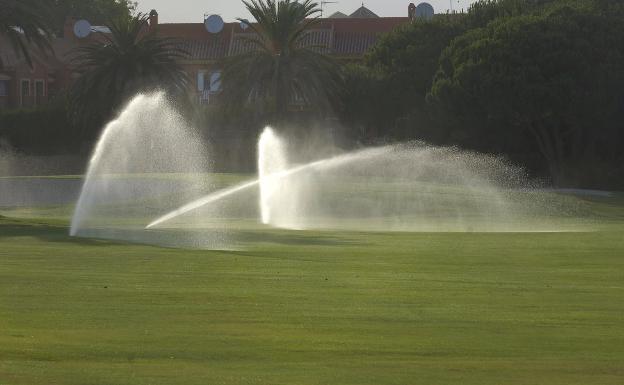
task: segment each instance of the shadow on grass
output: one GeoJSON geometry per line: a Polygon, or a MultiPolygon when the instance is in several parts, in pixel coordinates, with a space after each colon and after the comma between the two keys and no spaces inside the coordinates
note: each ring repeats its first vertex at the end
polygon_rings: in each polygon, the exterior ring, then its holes
{"type": "Polygon", "coordinates": [[[278,233],[269,231],[238,231],[235,236],[236,241],[248,243],[270,243],[286,245],[313,246],[335,246],[358,245],[363,243],[353,239],[346,239],[315,232],[304,234],[299,231],[291,231],[278,233]]]}
{"type": "Polygon", "coordinates": [[[69,236],[69,232],[67,226],[48,224],[50,223],[41,223],[7,218],[0,215],[0,241],[4,238],[27,237],[32,237],[45,242],[54,242],[69,243],[92,246],[109,246],[112,244],[104,240],[99,240],[71,237],[69,236]]]}
{"type": "Polygon", "coordinates": [[[82,237],[70,237],[67,225],[63,223],[53,223],[37,220],[11,218],[0,216],[0,240],[7,238],[32,237],[44,242],[65,243],[88,246],[135,245],[194,250],[205,250],[212,249],[219,250],[230,245],[236,249],[240,247],[242,251],[250,246],[261,244],[273,244],[291,246],[339,246],[360,245],[364,243],[362,239],[339,237],[330,233],[310,231],[263,230],[253,231],[242,231],[205,233],[194,231],[186,232],[182,231],[164,232],[160,231],[148,232],[125,229],[89,232],[85,231],[82,237]],[[227,240],[222,239],[223,235],[227,240]]]}

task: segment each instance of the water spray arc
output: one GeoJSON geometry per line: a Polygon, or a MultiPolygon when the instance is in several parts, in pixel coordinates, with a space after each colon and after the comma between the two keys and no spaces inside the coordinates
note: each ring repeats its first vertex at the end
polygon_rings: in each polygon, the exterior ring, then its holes
{"type": "Polygon", "coordinates": [[[171,106],[164,93],[138,94],[130,101],[120,115],[105,127],[92,154],[71,222],[70,235],[122,239],[128,236],[131,240],[141,241],[145,218],[152,217],[165,207],[175,207],[190,199],[199,191],[204,191],[209,178],[205,174],[209,169],[209,160],[203,143],[199,136],[171,106]]]}
{"type": "Polygon", "coordinates": [[[114,121],[106,126],[92,155],[72,220],[70,234],[74,236],[117,239],[148,243],[209,248],[232,248],[240,231],[247,229],[257,230],[259,224],[288,229],[310,229],[363,231],[550,231],[554,227],[546,220],[559,217],[553,208],[562,206],[558,198],[531,187],[523,170],[497,157],[457,149],[431,146],[420,142],[402,143],[342,152],[329,143],[314,146],[309,143],[292,143],[267,126],[258,139],[257,177],[206,195],[215,185],[205,144],[200,137],[170,105],[162,93],[136,96],[114,121]],[[339,154],[311,161],[310,154],[339,154]],[[166,228],[161,225],[179,219],[166,228]],[[146,231],[160,226],[159,231],[146,231]]]}
{"type": "Polygon", "coordinates": [[[210,204],[214,204],[252,189],[257,189],[261,223],[286,229],[331,228],[386,230],[465,231],[477,228],[490,231],[503,228],[503,222],[513,211],[503,181],[521,180],[522,171],[509,166],[497,158],[446,148],[438,148],[418,143],[372,147],[299,165],[289,163],[287,143],[270,128],[266,128],[258,140],[258,178],[210,194],[185,205],[151,222],[146,228],[153,228],[171,220],[210,204]],[[479,224],[469,223],[477,217],[479,224]]]}
{"type": "MultiPolygon", "coordinates": [[[[264,224],[271,224],[271,194],[275,192],[277,187],[287,181],[289,177],[306,171],[312,169],[325,169],[334,167],[357,160],[359,156],[371,155],[381,153],[382,148],[373,148],[364,150],[357,152],[333,157],[316,161],[286,169],[281,169],[271,173],[272,167],[268,169],[264,169],[259,173],[263,177],[253,180],[246,181],[232,187],[217,191],[206,196],[191,202],[175,210],[156,219],[146,226],[146,229],[150,229],[207,205],[211,204],[253,188],[260,187],[261,192],[260,197],[261,219],[264,224]]],[[[268,165],[269,163],[261,162],[259,164],[268,165]]]]}

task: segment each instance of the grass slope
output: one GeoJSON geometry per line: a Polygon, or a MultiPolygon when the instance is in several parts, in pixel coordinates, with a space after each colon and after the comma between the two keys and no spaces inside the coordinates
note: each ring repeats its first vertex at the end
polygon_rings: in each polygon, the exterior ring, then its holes
{"type": "Polygon", "coordinates": [[[259,231],[247,236],[254,243],[246,252],[191,251],[67,238],[63,221],[0,218],[0,385],[43,384],[107,385],[112,384],[460,384],[624,384],[624,238],[620,232],[523,234],[384,234],[259,231]]]}

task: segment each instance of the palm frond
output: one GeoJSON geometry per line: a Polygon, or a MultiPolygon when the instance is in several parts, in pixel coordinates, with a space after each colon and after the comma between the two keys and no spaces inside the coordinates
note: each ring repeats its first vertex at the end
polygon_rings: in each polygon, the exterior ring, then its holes
{"type": "Polygon", "coordinates": [[[138,92],[156,89],[162,89],[174,95],[185,94],[189,80],[187,75],[180,65],[180,61],[188,57],[188,53],[180,47],[182,43],[176,39],[159,37],[147,29],[147,15],[139,14],[135,16],[112,21],[109,24],[110,34],[101,34],[101,38],[90,44],[74,49],[71,59],[75,70],[81,76],[72,88],[70,103],[73,118],[80,123],[92,125],[107,119],[125,100],[138,92]]]}
{"type": "Polygon", "coordinates": [[[9,40],[13,50],[20,56],[24,57],[30,67],[33,66],[30,46],[35,45],[42,54],[53,53],[50,42],[52,28],[50,21],[47,17],[50,13],[49,4],[43,0],[0,0],[0,35],[4,35],[9,40]]]}
{"type": "MultiPolygon", "coordinates": [[[[223,76],[225,96],[230,101],[242,101],[271,107],[271,112],[277,119],[286,112],[288,106],[295,96],[301,97],[310,105],[320,109],[329,107],[340,89],[342,80],[340,66],[331,58],[323,53],[324,46],[310,44],[306,39],[311,30],[319,21],[320,10],[316,2],[309,0],[299,2],[291,0],[243,0],[244,5],[255,19],[256,23],[248,23],[252,36],[238,37],[245,42],[249,52],[227,59],[223,76]]],[[[239,19],[242,23],[247,21],[239,19]]]]}

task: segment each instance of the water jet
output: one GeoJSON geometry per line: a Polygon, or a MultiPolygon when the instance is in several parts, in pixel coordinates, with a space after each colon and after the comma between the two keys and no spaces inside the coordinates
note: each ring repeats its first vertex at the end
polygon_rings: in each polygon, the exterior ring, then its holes
{"type": "Polygon", "coordinates": [[[436,147],[419,142],[415,142],[367,148],[301,164],[291,161],[295,157],[284,140],[268,127],[260,136],[258,147],[258,178],[207,195],[152,221],[146,228],[154,228],[185,214],[252,189],[258,189],[260,220],[263,224],[286,229],[331,229],[385,231],[518,231],[547,230],[553,224],[542,220],[553,213],[552,197],[531,184],[523,169],[511,165],[501,158],[452,148],[436,147]]]}
{"type": "Polygon", "coordinates": [[[143,229],[146,220],[162,209],[177,207],[210,187],[210,164],[205,145],[201,138],[169,104],[164,93],[139,94],[130,101],[117,118],[108,124],[103,131],[92,154],[72,219],[70,232],[71,236],[84,236],[150,242],[150,238],[143,229]]]}

